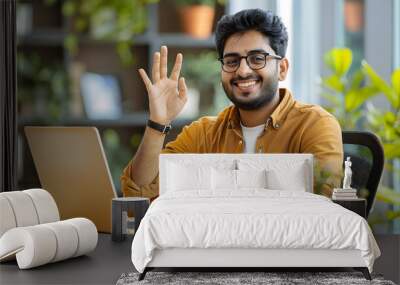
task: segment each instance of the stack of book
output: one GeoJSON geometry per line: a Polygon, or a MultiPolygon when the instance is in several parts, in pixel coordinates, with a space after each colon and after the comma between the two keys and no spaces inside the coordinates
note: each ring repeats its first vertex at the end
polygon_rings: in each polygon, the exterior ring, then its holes
{"type": "Polygon", "coordinates": [[[337,200],[349,200],[358,199],[357,194],[357,190],[355,189],[341,189],[335,188],[332,195],[332,199],[337,200]]]}

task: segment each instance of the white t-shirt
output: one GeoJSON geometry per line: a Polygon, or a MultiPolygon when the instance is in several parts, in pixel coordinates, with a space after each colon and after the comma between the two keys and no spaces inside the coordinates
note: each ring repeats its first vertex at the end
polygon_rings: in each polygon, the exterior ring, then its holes
{"type": "Polygon", "coordinates": [[[241,123],[242,130],[244,141],[244,148],[243,153],[256,153],[256,142],[259,135],[263,132],[265,125],[265,124],[260,125],[253,127],[246,127],[241,123]]]}

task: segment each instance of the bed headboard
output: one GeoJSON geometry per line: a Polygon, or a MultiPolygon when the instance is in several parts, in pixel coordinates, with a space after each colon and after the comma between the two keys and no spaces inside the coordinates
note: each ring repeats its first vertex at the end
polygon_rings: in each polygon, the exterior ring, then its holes
{"type": "Polygon", "coordinates": [[[167,192],[167,185],[169,177],[168,172],[172,164],[182,165],[188,167],[193,167],[210,166],[221,169],[245,169],[249,170],[262,168],[269,169],[273,169],[283,173],[291,168],[295,165],[301,165],[304,169],[304,174],[305,188],[307,192],[313,192],[313,154],[219,154],[212,153],[214,154],[160,154],[159,161],[159,185],[160,195],[167,192]]]}

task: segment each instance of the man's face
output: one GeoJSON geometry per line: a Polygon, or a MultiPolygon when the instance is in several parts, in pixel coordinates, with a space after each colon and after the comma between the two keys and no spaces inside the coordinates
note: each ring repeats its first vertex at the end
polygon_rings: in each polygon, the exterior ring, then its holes
{"type": "MultiPolygon", "coordinates": [[[[267,104],[277,95],[279,76],[279,60],[273,58],[267,57],[265,67],[257,70],[252,70],[248,65],[245,59],[241,59],[239,68],[235,72],[230,73],[221,70],[221,80],[225,92],[234,105],[241,109],[248,110],[253,110],[258,109],[267,104]]],[[[234,34],[228,38],[225,44],[223,56],[232,55],[246,56],[258,51],[265,52],[274,55],[276,54],[269,44],[268,38],[259,32],[255,31],[246,31],[248,32],[234,34]]]]}

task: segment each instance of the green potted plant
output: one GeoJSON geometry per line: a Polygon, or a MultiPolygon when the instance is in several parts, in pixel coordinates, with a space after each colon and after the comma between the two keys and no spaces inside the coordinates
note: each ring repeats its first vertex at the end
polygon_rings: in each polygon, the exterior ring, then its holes
{"type": "Polygon", "coordinates": [[[195,38],[207,38],[212,34],[212,29],[215,13],[215,7],[217,3],[224,4],[225,0],[175,0],[178,6],[178,12],[180,16],[181,20],[181,24],[184,32],[189,35],[195,38]]]}
{"type": "MultiPolygon", "coordinates": [[[[380,77],[368,63],[364,62],[362,67],[371,83],[378,91],[379,93],[384,95],[390,106],[388,110],[380,110],[374,107],[374,106],[371,102],[367,102],[367,119],[370,129],[380,137],[384,148],[386,163],[385,168],[394,175],[400,176],[400,69],[396,69],[391,76],[391,83],[387,83],[384,79],[380,77]]],[[[394,206],[400,206],[400,193],[395,191],[390,187],[386,185],[381,185],[380,190],[377,194],[377,199],[394,206]]],[[[386,211],[386,219],[390,221],[396,219],[400,219],[400,210],[395,208],[386,211]]]]}
{"type": "MultiPolygon", "coordinates": [[[[68,33],[65,39],[65,45],[71,53],[77,52],[80,35],[84,33],[89,33],[90,37],[95,39],[115,42],[117,52],[122,62],[127,65],[133,63],[133,57],[131,49],[133,42],[133,37],[144,32],[147,26],[147,5],[158,2],[158,0],[87,0],[83,1],[79,0],[64,0],[62,3],[62,11],[64,16],[70,21],[71,25],[68,29],[68,33]]],[[[46,0],[50,4],[54,3],[58,0],[46,0]]]]}
{"type": "MultiPolygon", "coordinates": [[[[333,114],[338,119],[342,129],[355,129],[362,124],[364,129],[370,130],[379,136],[384,147],[385,159],[385,171],[394,175],[400,175],[400,170],[395,161],[400,161],[400,69],[394,70],[391,76],[391,83],[388,83],[364,60],[359,68],[352,74],[348,72],[352,63],[352,51],[346,48],[335,48],[326,53],[324,59],[332,73],[321,80],[325,91],[322,95],[327,100],[328,104],[324,107],[333,114]],[[370,99],[383,93],[390,106],[387,110],[380,110],[374,107],[370,99]]],[[[400,193],[391,188],[390,185],[380,185],[376,197],[377,200],[393,206],[400,206],[400,193]]],[[[383,223],[389,221],[400,218],[400,211],[391,209],[385,212],[385,219],[374,215],[370,220],[371,224],[383,223]]]]}
{"type": "Polygon", "coordinates": [[[62,64],[58,63],[48,63],[42,59],[38,54],[30,54],[18,53],[17,67],[18,87],[18,109],[20,117],[33,117],[43,119],[47,119],[51,121],[58,120],[65,116],[68,104],[68,79],[62,64]]]}
{"type": "Polygon", "coordinates": [[[338,119],[341,126],[348,129],[355,129],[362,115],[362,106],[365,101],[373,96],[377,95],[377,89],[373,86],[364,84],[366,75],[361,69],[356,70],[351,76],[349,72],[352,62],[352,53],[350,49],[346,48],[336,48],[327,52],[324,56],[325,63],[331,71],[331,75],[327,76],[322,79],[322,85],[324,92],[320,95],[328,101],[328,104],[324,107],[338,119]]]}

